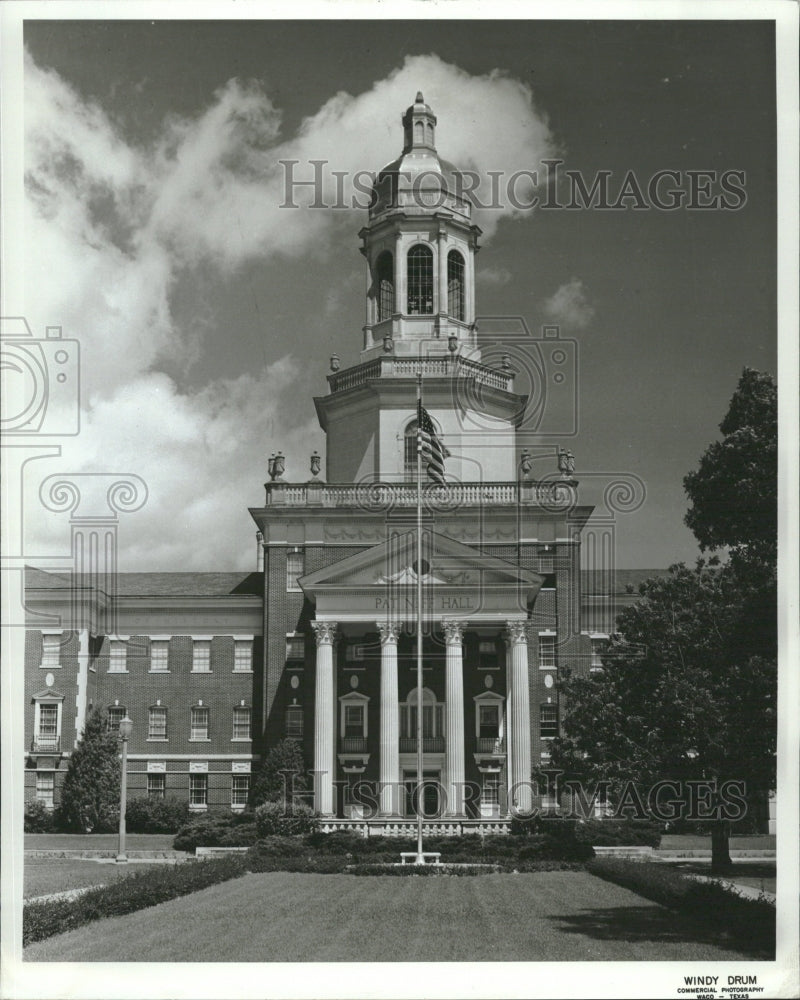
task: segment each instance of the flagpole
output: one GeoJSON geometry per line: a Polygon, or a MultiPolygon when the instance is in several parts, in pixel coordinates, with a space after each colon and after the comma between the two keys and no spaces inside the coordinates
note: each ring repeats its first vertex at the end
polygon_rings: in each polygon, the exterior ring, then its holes
{"type": "Polygon", "coordinates": [[[417,860],[418,864],[424,864],[423,847],[423,811],[422,792],[423,770],[423,713],[422,694],[423,680],[422,657],[422,518],[421,510],[422,430],[422,414],[421,410],[422,396],[422,370],[417,373],[417,549],[416,569],[417,599],[417,860]]]}

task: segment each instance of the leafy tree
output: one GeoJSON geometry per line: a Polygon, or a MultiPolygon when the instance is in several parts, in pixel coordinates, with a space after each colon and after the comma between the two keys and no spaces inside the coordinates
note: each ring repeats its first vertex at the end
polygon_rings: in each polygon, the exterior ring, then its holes
{"type": "Polygon", "coordinates": [[[266,802],[274,802],[291,803],[293,793],[302,792],[308,788],[307,770],[301,747],[297,741],[287,738],[279,742],[266,754],[262,764],[254,779],[250,795],[251,806],[256,807],[266,802]]]}
{"type": "MultiPolygon", "coordinates": [[[[729,559],[723,566],[716,555],[692,569],[673,565],[667,578],[649,580],[640,587],[641,601],[619,614],[615,639],[603,659],[603,671],[586,677],[567,675],[560,685],[566,708],[563,737],[554,741],[551,765],[582,781],[609,781],[617,796],[629,780],[643,788],[661,780],[745,781],[749,808],[763,801],[775,781],[777,670],[777,618],[775,557],[776,435],[774,386],[770,377],[745,369],[722,426],[725,441],[711,445],[685,484],[693,505],[686,518],[703,548],[730,547],[729,559]]],[[[730,864],[727,822],[722,818],[712,824],[712,867],[718,872],[730,864]]]]}
{"type": "Polygon", "coordinates": [[[107,730],[105,712],[96,708],[87,719],[80,741],[71,756],[62,789],[59,816],[61,824],[68,829],[84,832],[112,832],[117,828],[119,817],[121,767],[117,734],[107,730]]]}
{"type": "Polygon", "coordinates": [[[777,389],[770,375],[745,368],[720,429],[724,436],[722,440],[711,444],[701,458],[698,469],[685,477],[684,485],[691,504],[684,520],[697,538],[702,550],[729,547],[738,554],[758,552],[763,558],[775,557],[777,533],[777,389]]]}

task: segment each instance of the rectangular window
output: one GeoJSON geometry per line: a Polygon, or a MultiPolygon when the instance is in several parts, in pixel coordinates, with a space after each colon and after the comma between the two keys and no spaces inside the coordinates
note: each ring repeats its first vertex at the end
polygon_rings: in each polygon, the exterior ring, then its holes
{"type": "Polygon", "coordinates": [[[235,707],[233,710],[233,739],[238,739],[249,740],[251,731],[251,709],[248,707],[235,707]]]}
{"type": "Polygon", "coordinates": [[[493,640],[479,640],[479,669],[484,670],[499,669],[499,665],[497,651],[497,643],[493,640]]]}
{"type": "Polygon", "coordinates": [[[539,635],[539,667],[545,669],[555,669],[556,665],[556,657],[555,653],[556,637],[553,635],[539,635]]]}
{"type": "Polygon", "coordinates": [[[345,705],[344,714],[344,737],[363,737],[364,733],[364,705],[345,705]]]}
{"type": "Polygon", "coordinates": [[[119,731],[120,723],[125,716],[125,707],[117,706],[113,706],[108,708],[107,725],[107,729],[110,731],[119,731]]]}
{"type": "Polygon", "coordinates": [[[286,658],[287,662],[303,662],[305,654],[305,641],[303,636],[291,636],[286,638],[286,658]]]}
{"type": "Polygon", "coordinates": [[[499,736],[499,707],[496,705],[479,705],[479,737],[486,739],[497,739],[499,736]]]}
{"type": "Polygon", "coordinates": [[[49,669],[55,669],[60,668],[60,652],[61,634],[54,635],[43,635],[42,640],[43,646],[41,667],[49,669]]]}
{"type": "Polygon", "coordinates": [[[248,801],[250,780],[250,775],[246,774],[232,776],[231,799],[231,806],[235,808],[242,808],[246,806],[248,801]]]}
{"type": "Polygon", "coordinates": [[[211,672],[211,644],[210,640],[195,640],[193,643],[193,653],[192,672],[211,672]]]}
{"type": "Polygon", "coordinates": [[[54,774],[50,773],[38,772],[36,776],[36,799],[44,804],[48,808],[54,808],[54,774]]]}
{"type": "Polygon", "coordinates": [[[207,807],[208,801],[208,774],[190,774],[190,798],[189,802],[191,807],[207,807]]]}
{"type": "Polygon", "coordinates": [[[234,645],[234,672],[252,672],[252,653],[253,649],[251,640],[235,640],[234,645]]]}
{"type": "Polygon", "coordinates": [[[191,718],[190,739],[195,740],[208,740],[209,736],[209,709],[206,707],[193,707],[191,710],[191,718]]]}
{"type": "Polygon", "coordinates": [[[297,706],[291,706],[286,711],[286,738],[302,738],[304,728],[303,711],[301,707],[297,706]]]}
{"type": "Polygon", "coordinates": [[[58,735],[58,706],[53,704],[40,704],[39,727],[39,737],[44,740],[51,739],[55,739],[58,735]]]}
{"type": "Polygon", "coordinates": [[[598,670],[603,669],[602,656],[607,644],[607,640],[600,638],[593,638],[591,641],[591,670],[598,670]]]}
{"type": "Polygon", "coordinates": [[[154,672],[167,672],[169,668],[169,642],[166,640],[152,640],[150,649],[151,659],[150,669],[154,672]]]}
{"type": "Polygon", "coordinates": [[[126,662],[127,648],[125,642],[113,640],[110,642],[109,661],[109,665],[108,669],[109,673],[126,672],[127,670],[126,662]]]}
{"type": "Polygon", "coordinates": [[[297,581],[299,577],[304,574],[304,554],[301,550],[300,552],[287,552],[286,573],[286,588],[287,592],[296,592],[301,590],[297,581]]]}
{"type": "Polygon", "coordinates": [[[148,739],[167,739],[167,709],[163,707],[152,707],[149,711],[148,739]]]}
{"type": "Polygon", "coordinates": [[[483,786],[481,800],[483,805],[495,807],[499,805],[499,776],[496,774],[485,774],[483,780],[483,786]]]}
{"type": "Polygon", "coordinates": [[[165,774],[161,773],[153,773],[147,775],[147,794],[148,798],[164,799],[165,795],[165,774]]]}
{"type": "Polygon", "coordinates": [[[552,704],[542,704],[540,707],[540,734],[542,738],[551,738],[558,736],[558,710],[556,705],[552,704]]]}

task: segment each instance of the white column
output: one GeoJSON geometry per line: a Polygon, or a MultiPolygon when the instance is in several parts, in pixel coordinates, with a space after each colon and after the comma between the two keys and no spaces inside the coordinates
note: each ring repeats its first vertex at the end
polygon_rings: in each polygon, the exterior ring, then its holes
{"type": "Polygon", "coordinates": [[[399,706],[397,648],[401,625],[397,622],[377,622],[381,644],[380,705],[380,755],[379,760],[380,806],[381,815],[396,816],[400,815],[399,802],[400,779],[399,750],[399,706]]]}
{"type": "Polygon", "coordinates": [[[504,734],[505,738],[506,763],[507,808],[510,809],[512,802],[513,770],[513,752],[512,741],[513,727],[512,723],[513,707],[513,692],[511,662],[511,643],[507,630],[504,636],[506,667],[506,699],[504,720],[505,724],[504,734]]]}
{"type": "Polygon", "coordinates": [[[331,816],[334,812],[335,748],[334,702],[335,676],[333,651],[338,622],[314,621],[311,625],[315,632],[317,649],[315,691],[314,754],[314,797],[315,809],[324,815],[331,816]]]}
{"type": "Polygon", "coordinates": [[[529,812],[532,806],[531,777],[531,754],[527,630],[527,621],[508,621],[507,632],[510,649],[512,735],[511,762],[512,783],[514,787],[513,803],[518,811],[529,812]]]}
{"type": "Polygon", "coordinates": [[[463,650],[462,643],[464,629],[467,623],[463,621],[445,619],[442,623],[446,644],[446,697],[445,716],[446,756],[447,761],[445,786],[447,797],[446,816],[462,816],[464,810],[463,801],[465,773],[464,750],[463,650]]]}

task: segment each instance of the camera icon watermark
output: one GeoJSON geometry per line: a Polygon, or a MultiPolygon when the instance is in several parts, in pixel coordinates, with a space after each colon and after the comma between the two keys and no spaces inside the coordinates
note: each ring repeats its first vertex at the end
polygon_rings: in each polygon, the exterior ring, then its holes
{"type": "Polygon", "coordinates": [[[479,373],[473,378],[455,380],[453,384],[454,403],[461,414],[462,432],[482,434],[496,426],[494,417],[498,406],[491,400],[498,388],[514,393],[518,402],[505,417],[512,420],[519,433],[561,438],[575,437],[579,430],[580,404],[579,377],[579,345],[576,339],[563,336],[559,325],[543,325],[538,336],[533,334],[523,316],[484,316],[477,320],[480,346],[474,360],[487,369],[492,369],[492,375],[479,373]]]}
{"type": "Polygon", "coordinates": [[[0,431],[5,435],[34,436],[76,436],[80,429],[80,350],[78,340],[63,338],[61,326],[47,326],[44,339],[34,337],[27,321],[22,317],[0,317],[0,380],[2,384],[2,401],[0,405],[0,431]]]}

